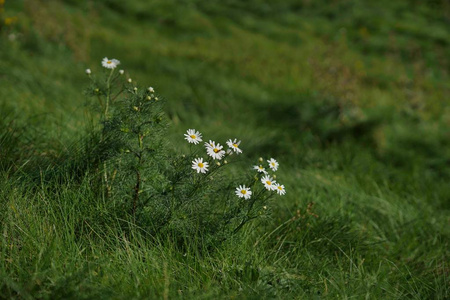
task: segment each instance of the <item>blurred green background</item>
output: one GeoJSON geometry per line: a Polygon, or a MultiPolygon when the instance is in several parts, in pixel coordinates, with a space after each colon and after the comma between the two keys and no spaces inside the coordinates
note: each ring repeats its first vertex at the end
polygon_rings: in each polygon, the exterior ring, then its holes
{"type": "MultiPolygon", "coordinates": [[[[50,162],[62,157],[84,132],[89,107],[82,92],[88,82],[84,70],[91,67],[93,73],[101,72],[100,60],[104,57],[120,59],[127,75],[143,87],[152,86],[166,102],[166,111],[171,121],[169,139],[174,148],[187,149],[182,137],[187,128],[196,128],[208,139],[240,138],[248,164],[260,157],[275,157],[280,163],[280,179],[286,186],[287,196],[273,203],[270,222],[264,227],[253,228],[257,235],[269,232],[312,202],[319,217],[308,233],[298,235],[295,227],[284,233],[288,243],[273,257],[274,245],[265,245],[259,252],[266,261],[254,267],[273,276],[274,298],[292,294],[296,285],[305,295],[317,291],[336,296],[401,297],[444,299],[448,294],[448,252],[450,193],[450,3],[445,0],[389,0],[370,1],[348,0],[282,0],[274,1],[252,0],[165,0],[143,1],[104,0],[94,1],[70,0],[6,0],[0,16],[0,106],[3,135],[0,150],[4,168],[14,168],[28,160],[50,162]],[[366,270],[355,275],[352,264],[339,263],[353,255],[365,262],[366,270]],[[291,290],[284,290],[283,281],[291,282],[291,290]],[[329,282],[326,293],[322,283],[325,277],[329,282]],[[350,284],[345,276],[353,278],[350,284]]],[[[268,292],[265,283],[255,282],[244,276],[240,279],[246,295],[260,295],[268,292]]],[[[237,296],[222,287],[212,290],[211,295],[237,296]]],[[[241,253],[243,261],[249,258],[241,253]]]]}

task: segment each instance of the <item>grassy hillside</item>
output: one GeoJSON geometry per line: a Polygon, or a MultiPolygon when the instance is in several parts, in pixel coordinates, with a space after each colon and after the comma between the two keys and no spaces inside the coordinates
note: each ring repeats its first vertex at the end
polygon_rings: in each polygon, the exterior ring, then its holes
{"type": "Polygon", "coordinates": [[[0,297],[24,299],[125,299],[169,298],[302,299],[343,298],[392,299],[444,299],[449,297],[450,122],[450,6],[447,1],[318,1],[156,0],[152,1],[6,0],[0,15],[0,263],[0,297]],[[244,152],[238,164],[230,164],[229,175],[236,178],[242,168],[256,163],[259,157],[275,157],[280,163],[279,176],[288,190],[285,196],[272,199],[262,216],[245,225],[237,235],[211,248],[201,236],[187,236],[182,247],[169,236],[153,236],[117,212],[117,208],[97,193],[85,149],[94,149],[87,137],[99,127],[100,115],[84,92],[90,85],[85,69],[90,68],[94,75],[103,73],[100,61],[105,56],[119,59],[126,76],[142,87],[153,86],[164,103],[169,125],[166,141],[168,149],[180,155],[190,151],[182,136],[188,128],[195,128],[209,138],[224,141],[232,136],[241,139],[244,152]]]}

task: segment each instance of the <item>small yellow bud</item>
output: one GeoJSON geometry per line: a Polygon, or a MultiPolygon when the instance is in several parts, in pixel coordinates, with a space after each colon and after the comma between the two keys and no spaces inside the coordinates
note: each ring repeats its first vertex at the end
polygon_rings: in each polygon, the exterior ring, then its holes
{"type": "Polygon", "coordinates": [[[158,97],[155,97],[155,101],[158,101],[159,100],[158,97]]]}
{"type": "Polygon", "coordinates": [[[260,162],[263,162],[263,158],[261,156],[259,159],[260,162]]]}
{"type": "Polygon", "coordinates": [[[97,87],[94,91],[95,93],[99,93],[99,89],[97,87]]]}
{"type": "Polygon", "coordinates": [[[220,162],[217,162],[216,165],[219,166],[221,165],[220,162]]]}
{"type": "Polygon", "coordinates": [[[132,81],[132,79],[130,78],[127,80],[130,84],[132,81]]]}
{"type": "Polygon", "coordinates": [[[134,90],[136,92],[138,90],[137,87],[134,87],[133,91],[134,90]]]}
{"type": "Polygon", "coordinates": [[[133,108],[136,112],[137,110],[138,112],[139,108],[135,106],[133,108]]]}
{"type": "Polygon", "coordinates": [[[224,160],[224,164],[227,164],[228,163],[227,160],[224,160]]]}
{"type": "Polygon", "coordinates": [[[267,206],[263,206],[263,209],[266,210],[267,208],[267,206]]]}
{"type": "Polygon", "coordinates": [[[276,175],[273,175],[273,178],[276,179],[276,175]]]}
{"type": "Polygon", "coordinates": [[[151,100],[151,97],[149,96],[146,97],[147,100],[151,100]]]}

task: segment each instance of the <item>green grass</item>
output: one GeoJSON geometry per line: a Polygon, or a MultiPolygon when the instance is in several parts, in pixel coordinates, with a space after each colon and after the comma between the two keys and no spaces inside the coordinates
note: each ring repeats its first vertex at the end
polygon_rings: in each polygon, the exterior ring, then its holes
{"type": "Polygon", "coordinates": [[[0,27],[0,298],[35,299],[161,298],[310,299],[335,298],[378,299],[444,299],[449,297],[450,121],[449,34],[449,4],[445,1],[323,1],[117,1],[7,1],[1,18],[17,16],[16,24],[0,27]],[[240,234],[210,250],[198,236],[186,239],[182,248],[169,237],[150,238],[128,219],[117,219],[109,203],[97,195],[92,186],[92,175],[73,172],[84,168],[83,145],[80,141],[98,120],[82,91],[89,84],[83,69],[100,72],[100,60],[105,56],[118,58],[129,76],[145,87],[152,85],[167,102],[165,109],[171,123],[167,138],[172,148],[180,154],[188,149],[181,136],[187,128],[195,128],[208,137],[224,140],[233,136],[243,140],[244,160],[231,169],[232,174],[261,156],[278,158],[281,178],[288,192],[268,205],[269,215],[246,225],[240,234]]]}

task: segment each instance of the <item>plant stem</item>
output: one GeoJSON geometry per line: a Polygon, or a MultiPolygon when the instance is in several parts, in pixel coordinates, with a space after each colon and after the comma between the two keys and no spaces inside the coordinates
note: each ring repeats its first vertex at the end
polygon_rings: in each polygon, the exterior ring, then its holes
{"type": "Polygon", "coordinates": [[[133,204],[132,213],[134,219],[135,217],[135,216],[137,205],[139,198],[139,194],[141,179],[141,175],[139,170],[136,170],[136,184],[134,190],[133,204]]]}
{"type": "Polygon", "coordinates": [[[143,147],[143,135],[140,133],[138,133],[138,140],[140,151],[138,157],[138,166],[136,170],[136,182],[134,190],[133,204],[132,213],[132,214],[135,219],[135,215],[138,201],[139,201],[139,192],[141,184],[141,176],[140,169],[139,169],[142,163],[143,147]]]}
{"type": "MultiPolygon", "coordinates": [[[[104,120],[105,122],[108,118],[107,113],[108,115],[108,110],[109,106],[111,91],[111,78],[113,74],[114,70],[115,69],[111,69],[111,71],[109,75],[107,80],[107,84],[106,101],[104,111],[104,120]]],[[[107,194],[106,195],[108,199],[110,196],[110,187],[108,182],[107,165],[105,160],[103,164],[104,170],[103,175],[107,194]]],[[[103,109],[103,106],[100,97],[98,97],[100,103],[103,109]]],[[[104,137],[103,135],[102,140],[104,137]]]]}
{"type": "Polygon", "coordinates": [[[104,115],[105,121],[107,118],[107,116],[109,105],[111,93],[111,78],[114,71],[114,69],[111,69],[111,71],[107,80],[107,86],[106,103],[105,108],[104,115]]]}

